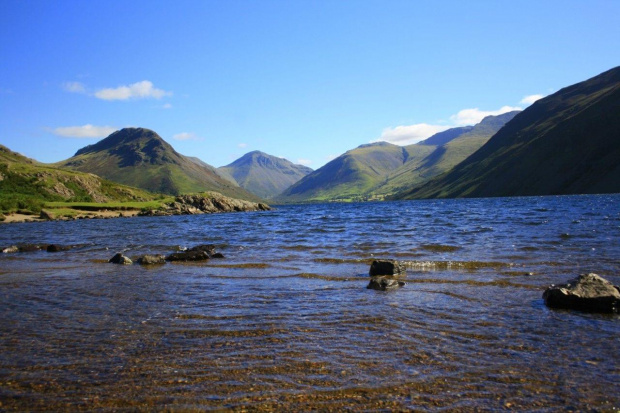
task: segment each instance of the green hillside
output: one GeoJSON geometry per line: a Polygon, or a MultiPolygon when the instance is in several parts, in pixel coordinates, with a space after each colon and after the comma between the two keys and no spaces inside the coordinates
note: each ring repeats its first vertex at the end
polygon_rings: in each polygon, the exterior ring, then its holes
{"type": "Polygon", "coordinates": [[[60,169],[50,165],[42,164],[11,151],[0,144],[0,210],[5,213],[12,212],[22,209],[34,212],[39,212],[45,203],[55,201],[82,202],[123,202],[148,201],[153,199],[157,196],[148,192],[107,181],[91,174],[60,169]]]}
{"type": "Polygon", "coordinates": [[[448,173],[420,187],[401,194],[399,198],[472,197],[598,193],[620,192],[620,66],[588,80],[571,86],[536,102],[516,117],[475,153],[448,173]]]}
{"type": "Polygon", "coordinates": [[[285,159],[269,155],[259,151],[254,151],[246,154],[232,163],[226,166],[218,168],[218,172],[222,176],[229,177],[240,186],[250,192],[262,198],[267,199],[274,197],[298,181],[305,176],[312,172],[312,169],[301,165],[297,165],[285,159]]]}
{"type": "Polygon", "coordinates": [[[346,201],[359,199],[367,194],[369,190],[378,185],[387,174],[401,166],[409,157],[408,151],[399,146],[384,142],[366,144],[347,152],[305,177],[278,196],[273,199],[277,202],[313,202],[331,200],[337,200],[346,201]]]}
{"type": "Polygon", "coordinates": [[[482,121],[474,126],[462,128],[456,128],[437,134],[422,142],[405,148],[413,152],[415,147],[418,153],[425,156],[412,157],[402,166],[388,175],[383,183],[378,187],[373,189],[372,193],[376,195],[389,195],[408,190],[418,186],[439,175],[451,169],[468,157],[481,147],[496,133],[519,112],[513,111],[501,115],[485,117],[482,121]],[[438,146],[430,146],[434,141],[438,146]],[[427,148],[433,148],[429,154],[427,148]],[[420,147],[427,149],[423,152],[420,147]]]}
{"type": "Polygon", "coordinates": [[[112,181],[154,192],[174,195],[194,192],[215,191],[231,197],[257,201],[258,198],[231,182],[222,178],[214,168],[194,158],[189,158],[178,153],[154,131],[142,128],[125,128],[114,133],[95,144],[81,149],[72,158],[58,163],[57,166],[95,174],[112,181]]]}

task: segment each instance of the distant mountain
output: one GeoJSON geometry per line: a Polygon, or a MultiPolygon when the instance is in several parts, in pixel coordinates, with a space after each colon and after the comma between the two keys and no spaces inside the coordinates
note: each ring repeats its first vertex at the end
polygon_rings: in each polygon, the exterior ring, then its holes
{"type": "Polygon", "coordinates": [[[434,135],[418,144],[402,147],[385,142],[363,145],[340,156],[307,176],[273,199],[277,202],[294,202],[337,201],[382,199],[387,196],[425,182],[446,171],[466,158],[479,148],[518,112],[512,112],[501,115],[487,117],[477,125],[450,129],[434,135]]]}
{"type": "Polygon", "coordinates": [[[300,202],[334,200],[343,200],[361,196],[378,184],[388,173],[403,165],[409,156],[408,152],[402,147],[385,142],[366,144],[349,151],[328,163],[300,180],[274,199],[277,202],[300,202]]]}
{"type": "Polygon", "coordinates": [[[218,174],[231,178],[240,186],[250,192],[262,198],[267,199],[279,194],[286,189],[314,170],[302,165],[295,164],[285,159],[269,155],[259,151],[254,151],[244,155],[230,164],[223,167],[218,168],[218,174]]]}
{"type": "Polygon", "coordinates": [[[33,211],[39,211],[45,201],[96,202],[143,201],[154,199],[155,195],[144,191],[111,182],[91,174],[61,169],[29,159],[0,145],[0,211],[13,211],[19,209],[27,209],[33,211]]]}
{"type": "Polygon", "coordinates": [[[478,125],[461,128],[454,128],[437,134],[419,143],[406,148],[411,151],[412,147],[427,146],[431,143],[435,143],[433,151],[423,158],[412,158],[401,167],[389,174],[386,178],[384,183],[371,191],[375,194],[388,195],[412,189],[449,170],[472,154],[482,146],[507,123],[517,115],[520,111],[514,111],[498,115],[485,117],[478,125]]]}
{"type": "Polygon", "coordinates": [[[115,132],[97,143],[80,149],[73,157],[56,164],[58,166],[95,174],[115,182],[140,188],[153,192],[176,195],[186,193],[209,191],[215,191],[234,198],[257,200],[257,197],[249,193],[235,184],[222,178],[213,167],[195,158],[190,158],[178,153],[154,131],[143,128],[126,128],[115,132]]]}
{"type": "Polygon", "coordinates": [[[476,152],[449,172],[419,187],[401,194],[398,198],[478,197],[595,193],[607,193],[620,192],[620,66],[587,80],[565,88],[552,95],[537,101],[517,116],[476,152]]]}

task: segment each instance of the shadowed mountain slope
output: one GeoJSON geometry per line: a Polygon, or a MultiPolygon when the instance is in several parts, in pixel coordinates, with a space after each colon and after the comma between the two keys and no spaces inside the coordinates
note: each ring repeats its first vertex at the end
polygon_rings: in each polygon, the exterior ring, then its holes
{"type": "Polygon", "coordinates": [[[620,67],[616,67],[593,78],[565,88],[536,102],[518,115],[475,153],[448,173],[420,187],[404,193],[398,198],[473,197],[480,197],[620,192],[620,67]]]}
{"type": "Polygon", "coordinates": [[[148,191],[173,195],[206,191],[215,191],[231,197],[257,201],[257,197],[249,193],[235,184],[222,178],[213,167],[199,160],[182,155],[177,152],[154,131],[142,128],[126,128],[115,132],[97,143],[80,149],[72,158],[55,164],[59,166],[96,174],[112,181],[148,190],[148,191]]]}
{"type": "Polygon", "coordinates": [[[295,164],[285,159],[269,155],[259,151],[254,151],[244,155],[230,164],[217,169],[221,175],[230,177],[243,188],[252,193],[262,198],[267,199],[279,194],[286,189],[313,171],[312,169],[302,165],[295,164]]]}

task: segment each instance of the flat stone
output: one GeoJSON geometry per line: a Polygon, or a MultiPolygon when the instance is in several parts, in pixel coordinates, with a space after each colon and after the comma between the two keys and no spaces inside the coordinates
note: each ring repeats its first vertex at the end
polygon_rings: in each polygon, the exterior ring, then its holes
{"type": "Polygon", "coordinates": [[[137,263],[141,265],[151,265],[164,264],[165,262],[165,256],[161,255],[147,255],[149,254],[142,256],[137,259],[137,263]]]}
{"type": "Polygon", "coordinates": [[[185,252],[180,252],[171,254],[166,257],[166,261],[194,261],[209,260],[209,254],[204,251],[187,251],[185,252]]]}

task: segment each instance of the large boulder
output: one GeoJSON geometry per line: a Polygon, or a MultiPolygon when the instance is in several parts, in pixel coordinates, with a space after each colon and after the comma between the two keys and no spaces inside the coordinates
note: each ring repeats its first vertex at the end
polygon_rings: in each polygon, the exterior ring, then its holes
{"type": "Polygon", "coordinates": [[[211,256],[215,253],[216,249],[215,245],[211,244],[203,244],[205,245],[200,245],[193,247],[188,250],[188,252],[195,252],[202,251],[206,252],[209,256],[211,256]]]}
{"type": "Polygon", "coordinates": [[[547,306],[555,308],[573,309],[582,311],[612,313],[618,313],[620,309],[620,289],[596,274],[590,273],[588,274],[583,274],[563,285],[551,285],[543,294],[543,298],[547,306]]]}
{"type": "Polygon", "coordinates": [[[381,276],[372,277],[366,289],[372,289],[376,290],[385,291],[396,289],[401,287],[405,285],[405,282],[395,279],[391,277],[381,276]]]}
{"type": "Polygon", "coordinates": [[[123,265],[132,265],[133,263],[131,259],[125,256],[121,253],[117,253],[108,261],[111,263],[123,265]]]}
{"type": "Polygon", "coordinates": [[[374,260],[371,264],[369,274],[371,277],[378,276],[404,276],[406,273],[406,268],[404,263],[398,261],[392,260],[374,260]]]}

